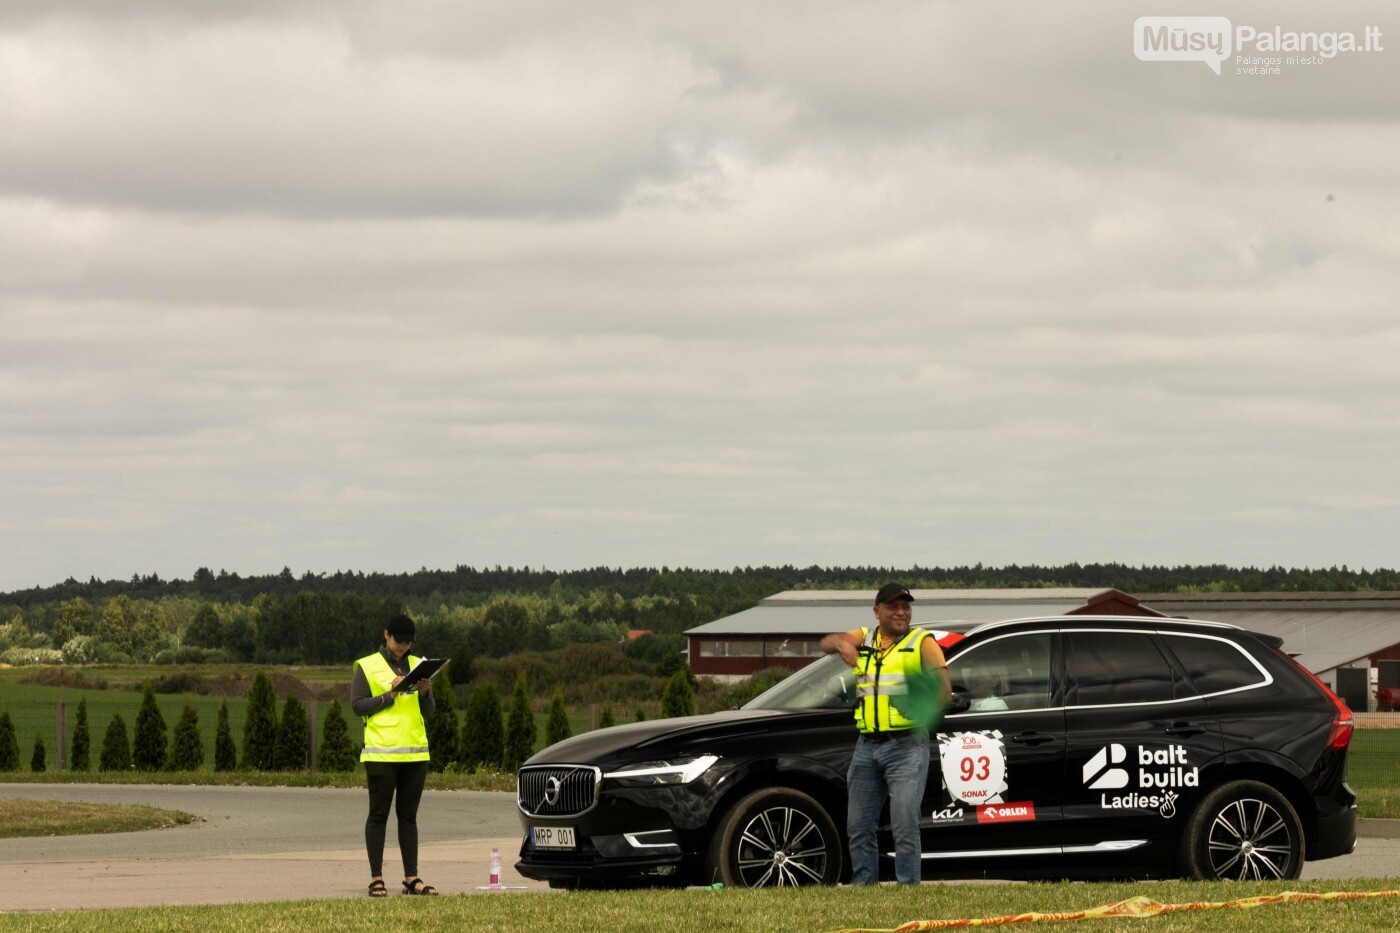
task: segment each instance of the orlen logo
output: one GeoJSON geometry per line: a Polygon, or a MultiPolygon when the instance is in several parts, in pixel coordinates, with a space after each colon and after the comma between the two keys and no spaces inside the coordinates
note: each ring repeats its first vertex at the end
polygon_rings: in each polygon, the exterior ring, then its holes
{"type": "Polygon", "coordinates": [[[978,823],[998,823],[1022,821],[1033,821],[1035,817],[1034,806],[1033,802],[1008,803],[979,805],[977,809],[978,823]]]}
{"type": "Polygon", "coordinates": [[[1089,789],[1115,789],[1127,786],[1130,778],[1127,769],[1107,766],[1120,764],[1126,761],[1126,748],[1120,744],[1111,744],[1099,750],[1083,767],[1083,780],[1089,789]]]}

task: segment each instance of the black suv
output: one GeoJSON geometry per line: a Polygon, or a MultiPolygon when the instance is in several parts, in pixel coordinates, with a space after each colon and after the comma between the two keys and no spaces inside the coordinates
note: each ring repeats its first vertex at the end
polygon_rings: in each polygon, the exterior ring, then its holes
{"type": "MultiPolygon", "coordinates": [[[[1346,705],[1283,651],[1280,639],[1216,623],[1152,618],[1063,616],[987,624],[944,640],[955,697],[935,736],[922,820],[924,877],[1186,877],[1212,879],[1295,879],[1305,861],[1348,854],[1355,845],[1355,796],[1344,781],[1353,719],[1346,705]]],[[[748,887],[836,883],[847,877],[845,777],[855,738],[852,673],[834,654],[802,669],[740,709],[701,716],[644,722],[591,732],[544,749],[520,769],[517,796],[524,833],[517,870],[557,887],[713,883],[748,887]]],[[[882,832],[882,870],[892,872],[893,850],[882,832]]]]}

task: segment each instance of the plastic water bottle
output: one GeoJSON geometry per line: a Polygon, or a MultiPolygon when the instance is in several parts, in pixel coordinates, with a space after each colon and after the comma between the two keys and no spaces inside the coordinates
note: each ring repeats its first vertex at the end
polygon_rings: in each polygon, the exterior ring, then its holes
{"type": "Polygon", "coordinates": [[[501,862],[498,848],[492,846],[489,864],[489,882],[491,887],[495,888],[500,886],[500,878],[501,862]]]}

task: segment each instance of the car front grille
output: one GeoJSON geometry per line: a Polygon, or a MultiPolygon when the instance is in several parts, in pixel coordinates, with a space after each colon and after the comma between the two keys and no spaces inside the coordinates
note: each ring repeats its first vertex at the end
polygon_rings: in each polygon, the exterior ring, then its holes
{"type": "Polygon", "coordinates": [[[599,768],[586,766],[536,766],[519,769],[517,788],[517,802],[520,810],[528,816],[548,817],[577,815],[588,811],[597,803],[601,772],[599,768]]]}

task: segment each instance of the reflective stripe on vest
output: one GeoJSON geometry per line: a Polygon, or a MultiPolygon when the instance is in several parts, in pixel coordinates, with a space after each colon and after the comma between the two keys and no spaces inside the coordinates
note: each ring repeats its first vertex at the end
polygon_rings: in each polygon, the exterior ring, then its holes
{"type": "Polygon", "coordinates": [[[917,724],[905,717],[895,705],[889,699],[908,693],[908,676],[922,672],[921,653],[922,640],[931,634],[925,629],[914,629],[882,655],[879,648],[879,626],[868,629],[862,627],[862,649],[854,670],[858,701],[855,708],[855,720],[861,733],[909,730],[917,724]]]}
{"type": "MultiPolygon", "coordinates": [[[[364,718],[364,746],[359,761],[394,762],[426,761],[430,759],[426,729],[416,692],[398,696],[393,705],[364,718]]],[[[391,690],[393,680],[398,676],[381,653],[377,652],[354,663],[364,672],[373,696],[381,696],[391,690]]],[[[418,661],[416,657],[407,656],[410,667],[418,661]]]]}

